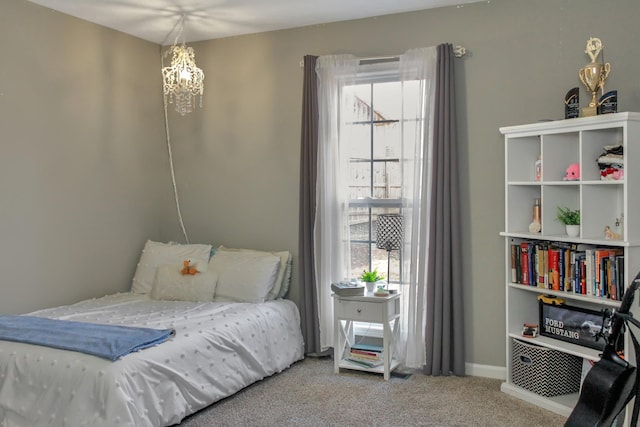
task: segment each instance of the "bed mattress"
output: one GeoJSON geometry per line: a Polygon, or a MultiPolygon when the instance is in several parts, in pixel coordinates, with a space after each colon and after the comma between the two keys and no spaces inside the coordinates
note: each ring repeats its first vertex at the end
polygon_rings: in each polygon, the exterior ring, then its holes
{"type": "Polygon", "coordinates": [[[185,417],[263,378],[283,370],[303,357],[303,342],[300,330],[299,312],[293,302],[281,299],[258,304],[219,302],[201,303],[151,300],[147,295],[123,293],[85,301],[76,304],[39,311],[29,314],[44,317],[98,323],[174,329],[176,333],[169,341],[124,357],[114,362],[82,353],[0,340],[0,424],[4,427],[69,426],[166,426],[178,423],[185,417]]]}

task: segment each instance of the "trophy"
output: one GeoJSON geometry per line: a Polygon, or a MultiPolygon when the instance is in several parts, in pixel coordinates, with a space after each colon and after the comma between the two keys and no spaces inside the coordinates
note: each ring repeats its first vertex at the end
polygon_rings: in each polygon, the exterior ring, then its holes
{"type": "Polygon", "coordinates": [[[603,114],[617,113],[617,90],[612,90],[602,95],[598,101],[598,115],[603,114]]]}
{"type": "Polygon", "coordinates": [[[582,108],[582,116],[593,116],[597,115],[597,106],[598,104],[596,94],[598,90],[603,88],[605,81],[609,74],[610,70],[610,63],[605,64],[596,62],[603,47],[600,38],[589,38],[587,43],[585,52],[590,56],[591,62],[579,70],[579,75],[580,79],[587,89],[592,95],[592,99],[588,107],[582,108]]]}
{"type": "Polygon", "coordinates": [[[566,93],[564,101],[565,103],[565,119],[575,118],[579,117],[580,110],[579,107],[579,87],[575,87],[566,93]]]}

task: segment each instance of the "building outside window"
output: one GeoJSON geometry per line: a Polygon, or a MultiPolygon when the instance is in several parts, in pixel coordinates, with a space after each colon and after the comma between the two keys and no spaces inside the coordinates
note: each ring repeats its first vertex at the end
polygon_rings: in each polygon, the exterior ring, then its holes
{"type": "MultiPolygon", "coordinates": [[[[402,88],[397,76],[392,74],[385,76],[364,74],[358,76],[358,84],[345,88],[345,95],[354,100],[352,110],[344,112],[349,140],[349,221],[351,240],[351,277],[359,277],[363,271],[376,269],[387,277],[387,251],[376,248],[376,223],[378,214],[391,213],[401,213],[402,206],[400,157],[401,153],[401,130],[402,88]]],[[[400,282],[400,251],[392,251],[389,283],[396,283],[400,282]]]]}

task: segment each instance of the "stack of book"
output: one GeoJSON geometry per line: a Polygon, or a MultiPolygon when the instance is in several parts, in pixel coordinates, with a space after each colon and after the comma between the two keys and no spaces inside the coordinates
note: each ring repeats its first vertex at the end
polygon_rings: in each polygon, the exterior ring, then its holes
{"type": "Polygon", "coordinates": [[[338,295],[343,296],[360,296],[364,295],[364,289],[365,289],[364,285],[354,282],[341,282],[337,283],[332,283],[331,286],[332,291],[338,295]]]}
{"type": "Polygon", "coordinates": [[[382,365],[384,361],[383,348],[382,346],[365,344],[354,344],[350,349],[347,359],[349,361],[364,367],[371,368],[382,365]]]}

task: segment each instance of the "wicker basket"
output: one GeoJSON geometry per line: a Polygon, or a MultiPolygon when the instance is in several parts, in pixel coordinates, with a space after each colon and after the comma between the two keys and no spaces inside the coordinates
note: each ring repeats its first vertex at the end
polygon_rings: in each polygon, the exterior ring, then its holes
{"type": "Polygon", "coordinates": [[[580,386],[583,359],[579,357],[548,348],[514,339],[512,342],[511,373],[513,384],[540,395],[548,397],[579,392],[580,386]]]}

